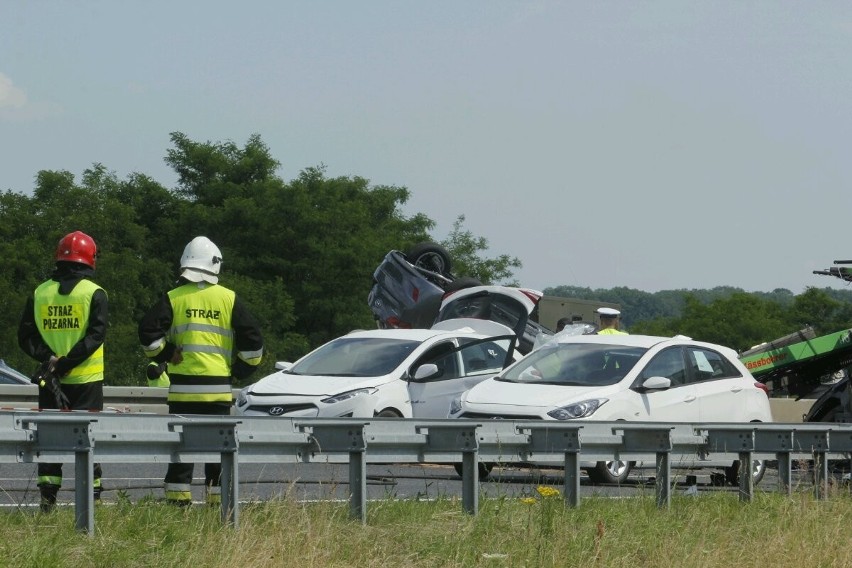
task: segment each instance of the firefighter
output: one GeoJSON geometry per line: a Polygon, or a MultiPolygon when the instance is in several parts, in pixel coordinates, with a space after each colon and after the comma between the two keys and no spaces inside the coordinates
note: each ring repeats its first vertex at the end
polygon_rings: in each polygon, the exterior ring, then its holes
{"type": "Polygon", "coordinates": [[[628,335],[626,332],[619,330],[619,321],[620,311],[610,308],[602,307],[597,310],[600,320],[600,328],[597,334],[628,335]]]}
{"type": "MultiPolygon", "coordinates": [[[[232,403],[232,381],[246,379],[260,364],[263,352],[263,341],[259,327],[245,305],[233,291],[217,283],[223,259],[220,249],[206,237],[200,236],[187,243],[180,261],[180,277],[175,288],[163,295],[141,320],[138,331],[144,353],[156,363],[166,362],[170,383],[167,401],[169,414],[229,415],[232,403]]],[[[168,502],[180,505],[191,504],[191,485],[194,463],[170,463],[165,478],[165,495],[168,502]]],[[[205,463],[205,498],[208,504],[221,503],[220,473],[221,463],[205,463]]]]}
{"type": "MultiPolygon", "coordinates": [[[[108,322],[108,298],[106,292],[91,279],[95,271],[97,247],[93,238],[79,230],[66,235],[59,241],[54,255],[55,269],[50,279],[39,285],[27,301],[19,322],[18,335],[19,346],[28,355],[41,363],[40,374],[58,378],[60,392],[53,392],[47,387],[39,388],[39,409],[103,410],[104,344],[108,322]]],[[[57,495],[62,483],[62,464],[39,463],[37,469],[42,511],[51,511],[55,506],[57,495]]],[[[102,471],[100,464],[94,464],[94,499],[100,500],[102,471]]]]}

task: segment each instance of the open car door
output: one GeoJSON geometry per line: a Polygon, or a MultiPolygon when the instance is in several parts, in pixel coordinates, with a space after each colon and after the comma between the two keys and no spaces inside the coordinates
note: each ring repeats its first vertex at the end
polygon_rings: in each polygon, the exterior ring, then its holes
{"type": "Polygon", "coordinates": [[[516,350],[517,337],[513,335],[501,335],[486,338],[474,339],[460,338],[458,346],[438,355],[430,354],[428,359],[416,361],[409,370],[408,389],[413,417],[418,418],[447,418],[451,401],[462,393],[482,381],[499,373],[507,366],[515,361],[518,356],[516,350]]]}

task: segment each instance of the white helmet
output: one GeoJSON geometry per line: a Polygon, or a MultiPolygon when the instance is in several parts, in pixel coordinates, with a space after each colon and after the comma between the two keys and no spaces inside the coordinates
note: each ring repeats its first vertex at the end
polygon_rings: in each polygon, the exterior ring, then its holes
{"type": "Polygon", "coordinates": [[[192,282],[206,281],[211,284],[217,284],[222,261],[222,256],[218,247],[206,237],[200,236],[195,238],[186,245],[180,261],[181,277],[192,282]]]}

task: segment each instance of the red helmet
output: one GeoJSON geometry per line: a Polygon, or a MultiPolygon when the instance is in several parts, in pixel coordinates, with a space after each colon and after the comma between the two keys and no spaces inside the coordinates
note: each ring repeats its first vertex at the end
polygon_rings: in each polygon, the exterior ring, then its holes
{"type": "Polygon", "coordinates": [[[93,239],[85,233],[76,231],[63,237],[58,243],[55,255],[55,261],[67,261],[80,263],[95,269],[97,248],[93,239]]]}

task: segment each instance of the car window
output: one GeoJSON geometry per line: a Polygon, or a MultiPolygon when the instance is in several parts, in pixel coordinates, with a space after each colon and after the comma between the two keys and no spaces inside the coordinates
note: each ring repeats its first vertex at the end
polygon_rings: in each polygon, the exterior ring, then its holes
{"type": "Polygon", "coordinates": [[[459,354],[455,349],[456,347],[452,342],[444,342],[432,347],[411,366],[410,373],[412,376],[417,368],[425,364],[434,363],[438,368],[438,373],[428,378],[428,381],[453,379],[460,377],[459,354]]]}
{"type": "Polygon", "coordinates": [[[0,359],[0,384],[31,384],[31,382],[27,376],[6,364],[4,360],[0,359]]]}
{"type": "Polygon", "coordinates": [[[8,385],[13,384],[23,384],[17,379],[11,376],[7,375],[4,371],[0,370],[0,384],[8,385]]]}
{"type": "Polygon", "coordinates": [[[499,373],[508,362],[507,357],[510,346],[510,339],[483,342],[472,342],[468,341],[469,345],[461,348],[459,352],[463,366],[461,376],[467,376],[499,373]]]}
{"type": "Polygon", "coordinates": [[[692,372],[693,380],[697,382],[716,379],[738,377],[742,376],[738,369],[726,358],[718,352],[706,349],[692,347],[687,349],[687,354],[692,372]]]}
{"type": "Polygon", "coordinates": [[[673,347],[660,352],[647,364],[640,377],[640,382],[651,377],[659,376],[669,378],[673,387],[685,384],[687,375],[681,347],[673,347]]]}

